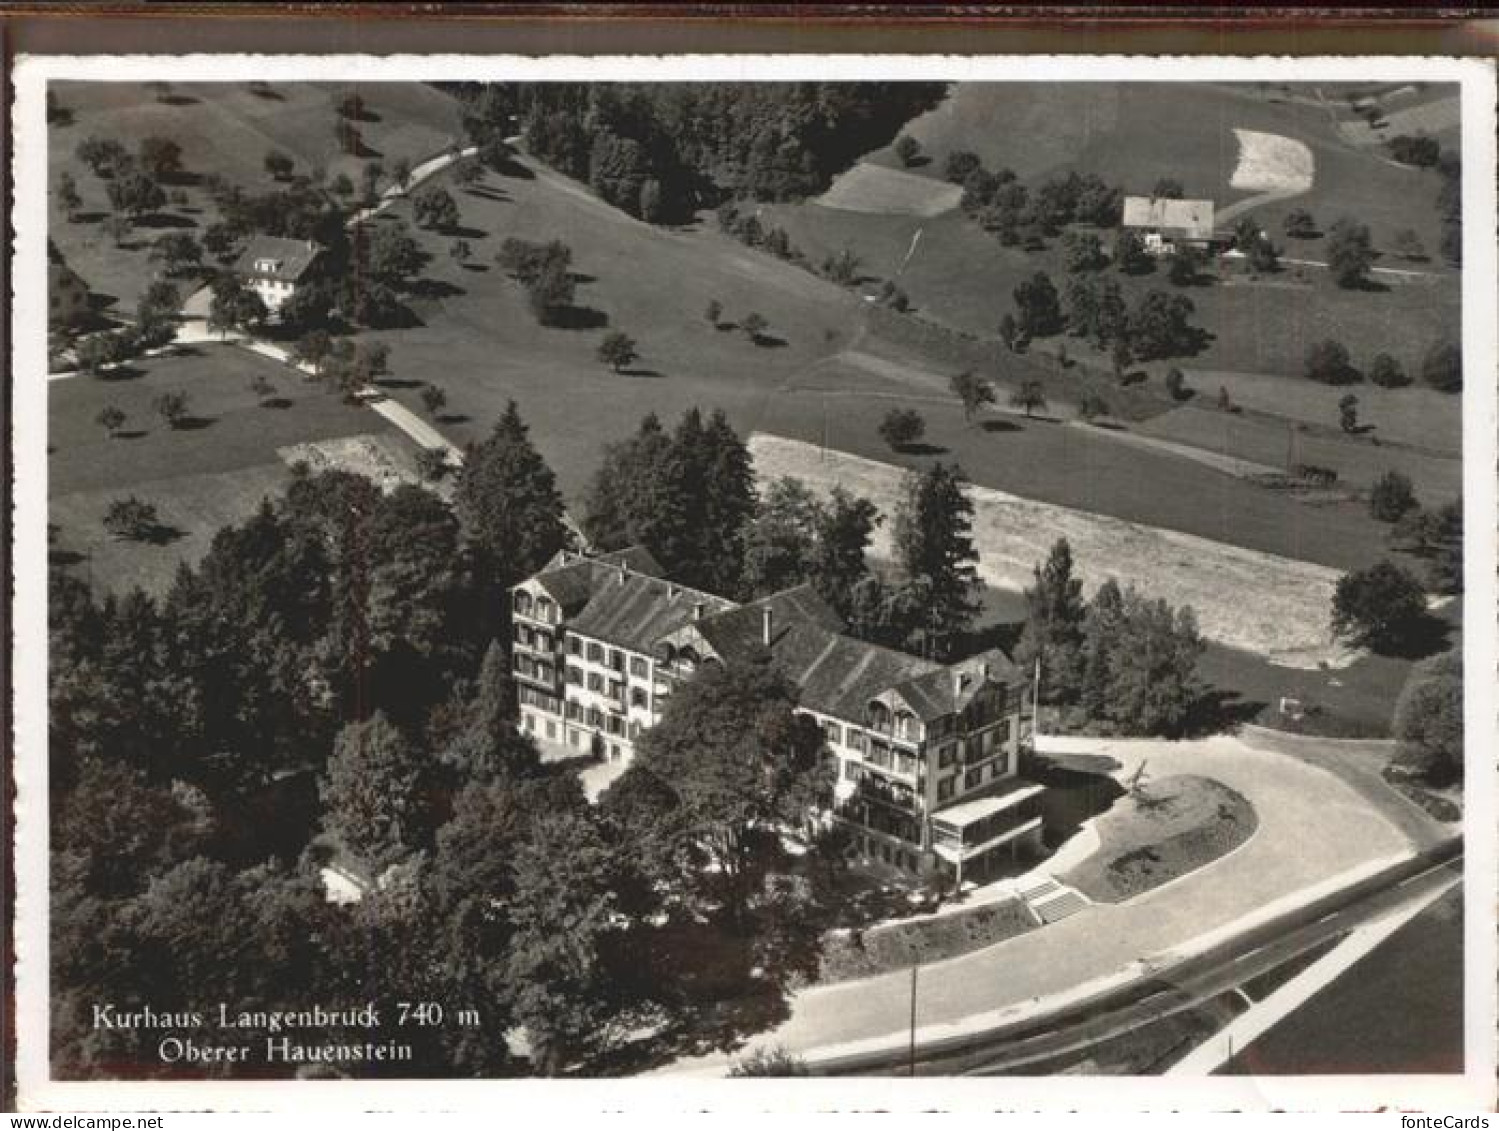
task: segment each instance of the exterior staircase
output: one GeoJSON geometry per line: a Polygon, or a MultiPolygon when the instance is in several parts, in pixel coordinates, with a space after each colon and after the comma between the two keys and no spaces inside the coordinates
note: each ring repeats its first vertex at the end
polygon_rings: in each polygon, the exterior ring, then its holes
{"type": "Polygon", "coordinates": [[[1089,901],[1075,889],[1061,884],[1050,876],[1036,876],[1026,881],[1023,886],[1017,887],[1017,892],[1041,924],[1048,924],[1062,920],[1082,910],[1089,905],[1089,901]]]}

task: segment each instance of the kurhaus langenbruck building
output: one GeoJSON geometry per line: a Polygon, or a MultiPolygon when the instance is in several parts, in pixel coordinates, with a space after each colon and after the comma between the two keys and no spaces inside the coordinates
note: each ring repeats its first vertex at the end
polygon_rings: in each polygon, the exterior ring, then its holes
{"type": "Polygon", "coordinates": [[[949,666],[859,640],[810,586],[799,586],[744,604],[672,582],[647,550],[637,547],[595,557],[562,550],[538,573],[513,588],[513,660],[523,729],[539,741],[608,760],[630,759],[639,736],[659,719],[674,688],[703,665],[767,655],[800,689],[799,709],[819,721],[837,767],[836,818],[849,826],[861,854],[910,871],[949,873],[957,882],[983,874],[989,861],[1040,849],[1043,828],[1037,804],[1044,787],[1018,776],[1020,753],[1029,744],[1033,715],[1029,683],[1007,656],[996,648],[949,666]]]}

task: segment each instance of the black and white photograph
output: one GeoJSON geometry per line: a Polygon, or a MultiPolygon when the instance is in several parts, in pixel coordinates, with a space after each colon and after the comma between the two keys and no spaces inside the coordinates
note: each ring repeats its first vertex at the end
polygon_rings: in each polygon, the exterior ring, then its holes
{"type": "Polygon", "coordinates": [[[16,113],[16,696],[22,1097],[58,1105],[108,1084],[191,1098],[266,1083],[371,1097],[398,1083],[620,1080],[750,1095],[761,1080],[961,1082],[993,1098],[1058,1077],[1169,1107],[1194,1093],[1265,1105],[1319,1080],[1334,1104],[1494,1102],[1494,70],[1473,60],[627,59],[153,58],[21,60],[16,113]]]}

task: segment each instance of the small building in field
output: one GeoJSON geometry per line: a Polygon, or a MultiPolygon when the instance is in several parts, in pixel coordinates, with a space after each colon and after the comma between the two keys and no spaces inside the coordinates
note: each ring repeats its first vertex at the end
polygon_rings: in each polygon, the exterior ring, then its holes
{"type": "Polygon", "coordinates": [[[64,329],[78,325],[85,319],[90,309],[89,287],[85,281],[71,268],[55,245],[49,239],[48,251],[48,324],[50,329],[64,329]]]}
{"type": "Polygon", "coordinates": [[[1213,200],[1175,199],[1151,196],[1126,196],[1123,203],[1122,227],[1140,232],[1146,250],[1150,255],[1163,256],[1173,254],[1180,246],[1210,251],[1214,244],[1215,207],[1213,200]]]}
{"type": "Polygon", "coordinates": [[[259,295],[269,312],[274,313],[303,286],[311,279],[322,249],[315,241],[258,235],[253,237],[235,264],[234,271],[244,285],[259,295]]]}

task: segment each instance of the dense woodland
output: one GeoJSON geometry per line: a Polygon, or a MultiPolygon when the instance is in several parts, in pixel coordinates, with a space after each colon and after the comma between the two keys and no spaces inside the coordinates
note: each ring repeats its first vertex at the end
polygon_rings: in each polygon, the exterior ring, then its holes
{"type": "Polygon", "coordinates": [[[472,105],[485,104],[485,118],[496,118],[495,104],[506,101],[531,154],[590,186],[604,199],[634,216],[653,222],[681,220],[697,209],[736,195],[759,200],[799,199],[819,193],[860,155],[888,143],[908,120],[941,101],[945,83],[531,83],[483,88],[473,85],[453,88],[472,105]]]}

